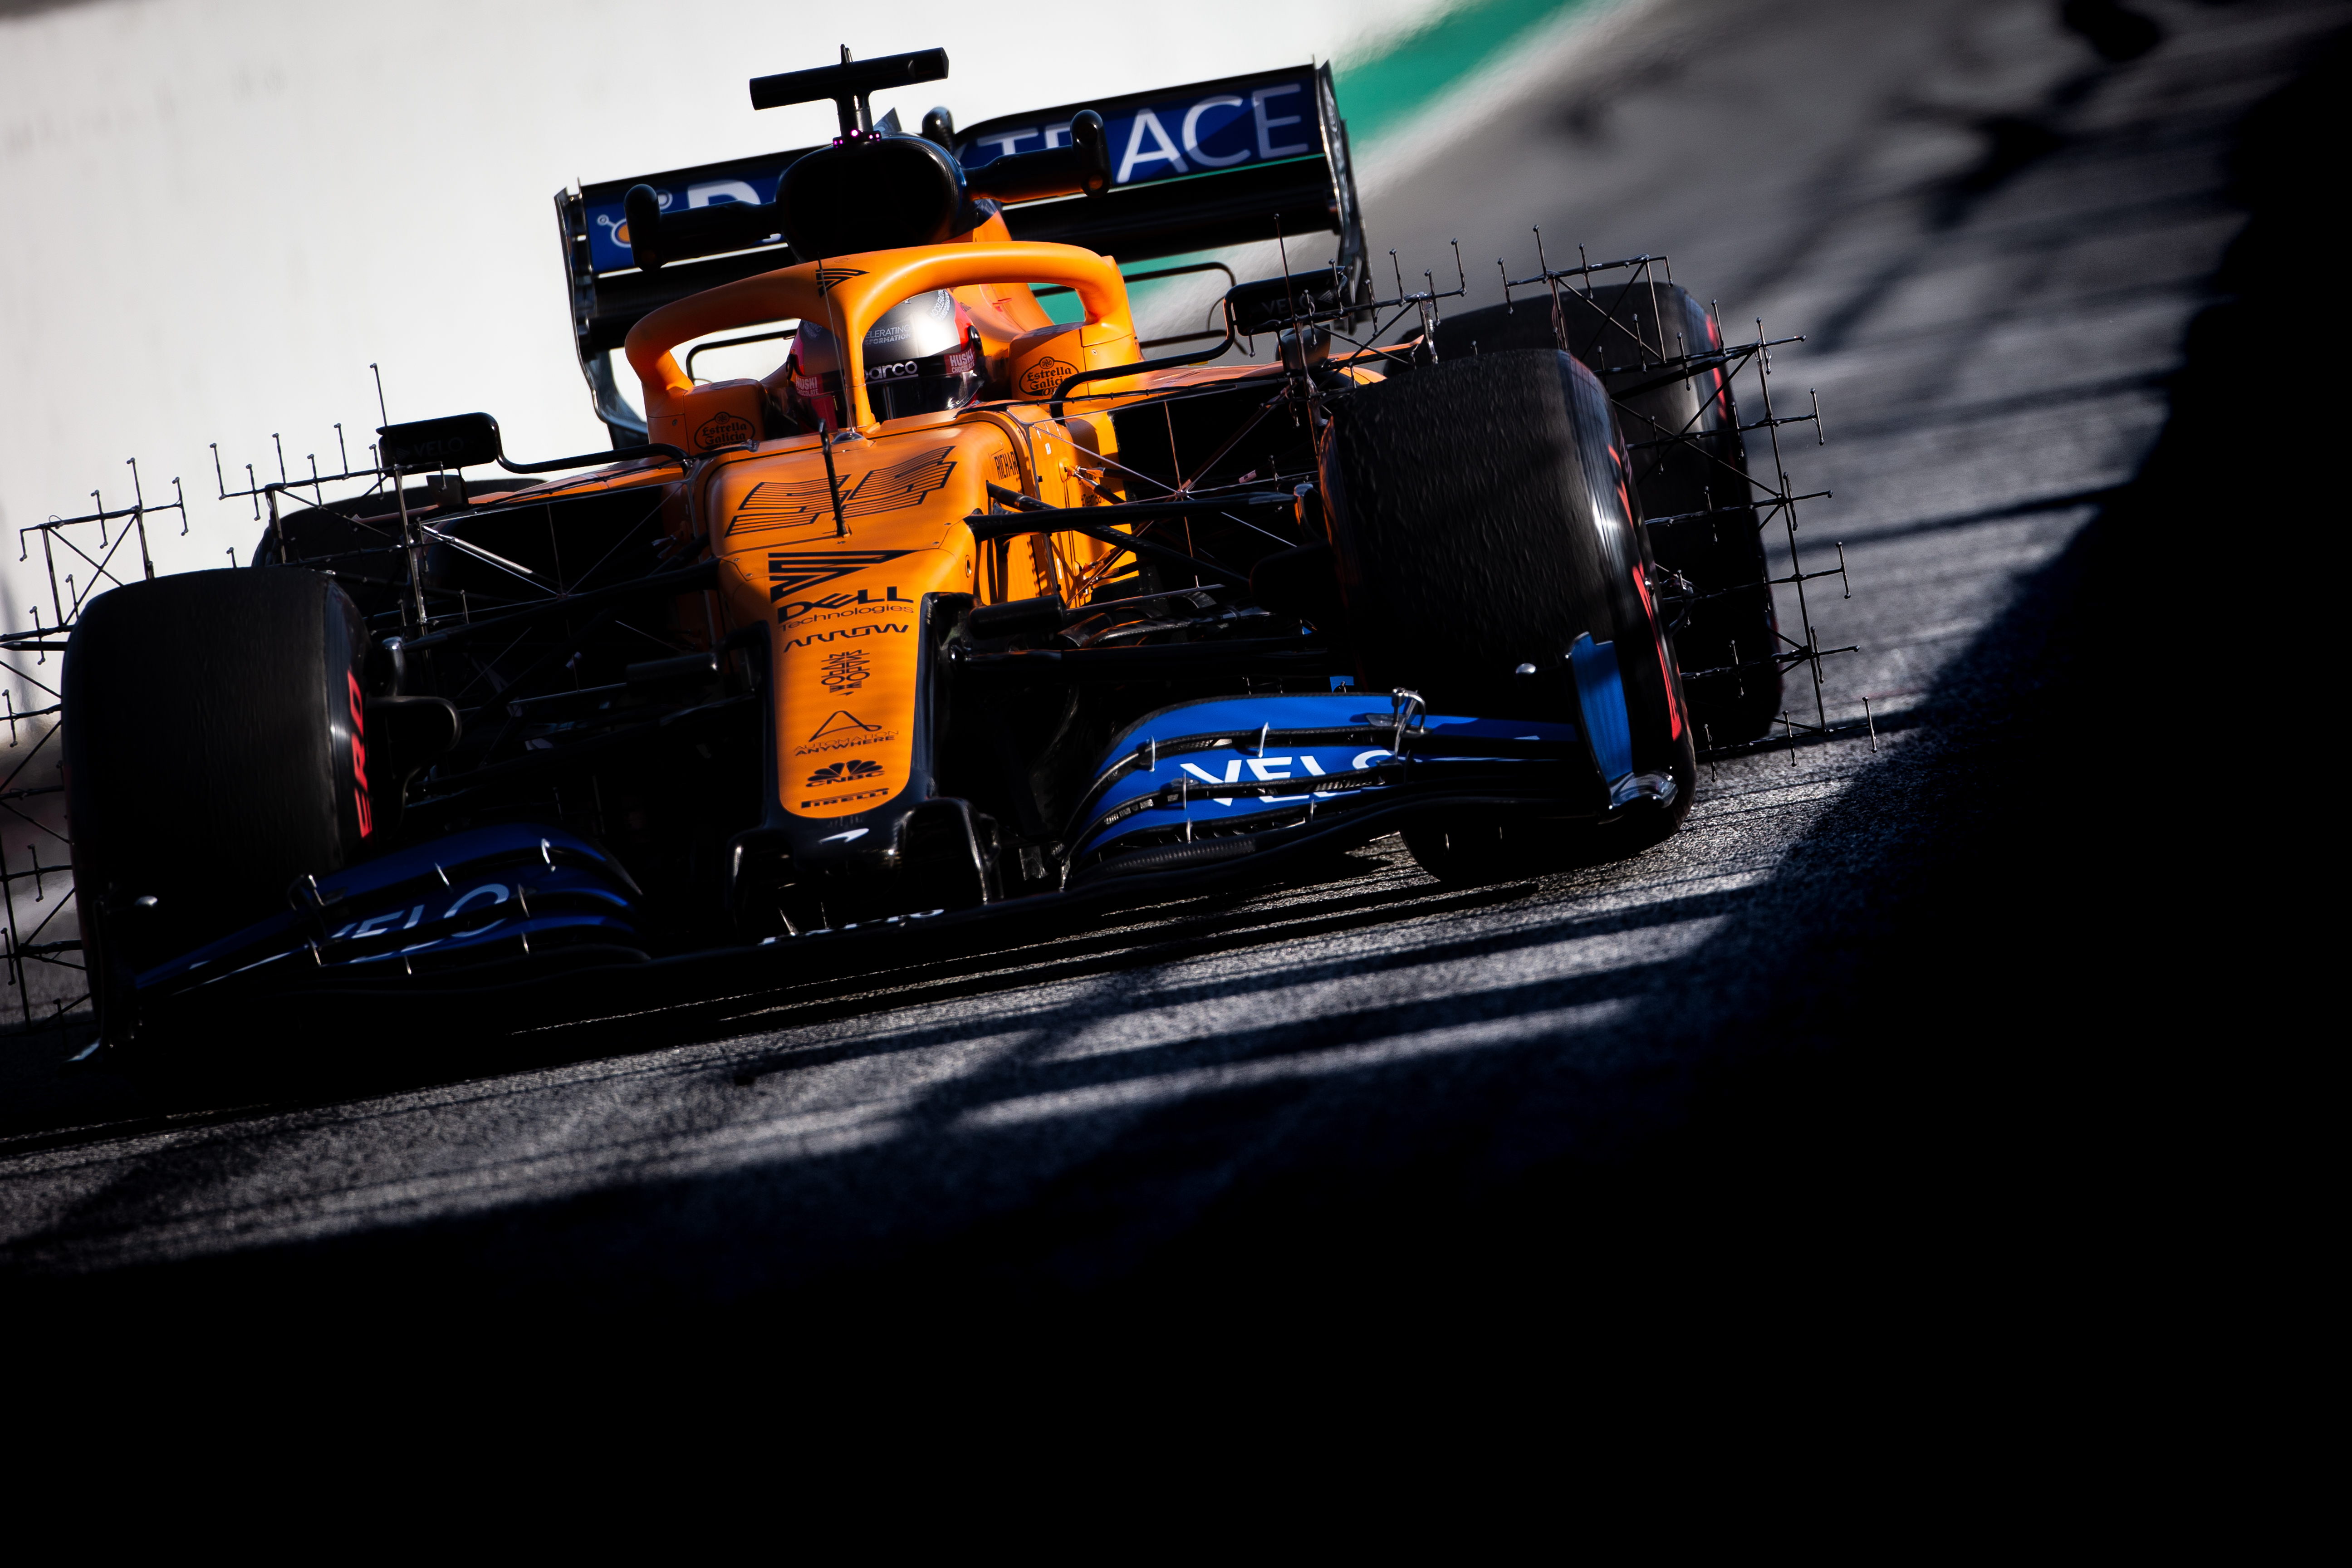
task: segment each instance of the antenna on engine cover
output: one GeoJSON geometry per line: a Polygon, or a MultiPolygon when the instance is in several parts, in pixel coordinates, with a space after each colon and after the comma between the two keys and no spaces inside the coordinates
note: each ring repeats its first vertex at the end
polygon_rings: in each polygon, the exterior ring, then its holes
{"type": "Polygon", "coordinates": [[[879,89],[947,79],[950,60],[944,48],[921,50],[860,62],[854,60],[847,46],[843,45],[837,65],[751,79],[749,85],[753,109],[762,110],[830,99],[836,107],[842,140],[872,133],[871,94],[879,89]]]}

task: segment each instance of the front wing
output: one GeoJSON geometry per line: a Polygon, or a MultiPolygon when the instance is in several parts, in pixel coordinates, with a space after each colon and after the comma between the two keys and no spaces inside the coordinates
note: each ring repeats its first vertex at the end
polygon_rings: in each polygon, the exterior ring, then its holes
{"type": "Polygon", "coordinates": [[[956,911],[915,910],[856,925],[656,958],[647,934],[660,923],[625,868],[595,843],[558,825],[519,821],[458,832],[362,863],[296,893],[293,908],[136,976],[142,1005],[203,1009],[257,995],[530,991],[572,1008],[595,1005],[599,988],[583,971],[634,986],[725,967],[734,986],[759,982],[742,964],[794,978],[801,955],[835,954],[919,930],[983,946],[994,917],[1141,905],[1214,886],[1266,881],[1303,858],[1347,849],[1421,816],[1468,810],[1595,819],[1670,796],[1673,785],[1631,780],[1614,770],[1612,717],[1622,727],[1622,688],[1589,679],[1577,682],[1580,723],[1425,713],[1411,692],[1382,700],[1350,691],[1213,698],[1176,704],[1133,724],[1108,750],[1071,819],[1069,871],[1060,889],[956,911]]]}

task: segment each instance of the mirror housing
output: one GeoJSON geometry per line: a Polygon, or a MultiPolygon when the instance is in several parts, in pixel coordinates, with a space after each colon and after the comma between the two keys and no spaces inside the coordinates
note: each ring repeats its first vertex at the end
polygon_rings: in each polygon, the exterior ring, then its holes
{"type": "Polygon", "coordinates": [[[501,461],[503,446],[496,418],[484,412],[379,426],[379,452],[384,467],[394,473],[412,473],[458,468],[501,461]]]}

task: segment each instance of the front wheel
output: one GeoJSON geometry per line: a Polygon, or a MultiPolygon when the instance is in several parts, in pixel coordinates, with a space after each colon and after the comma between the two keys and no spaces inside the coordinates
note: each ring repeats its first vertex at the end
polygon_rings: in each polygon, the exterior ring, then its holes
{"type": "Polygon", "coordinates": [[[1626,439],[1647,542],[1657,564],[1684,579],[1689,589],[1673,640],[1688,679],[1691,724],[1718,745],[1738,744],[1768,734],[1782,709],[1781,676],[1772,655],[1781,647],[1764,544],[1730,381],[1718,363],[1724,346],[1715,320],[1685,289],[1654,279],[1561,294],[1558,328],[1549,304],[1487,307],[1445,318],[1438,335],[1440,351],[1450,358],[1554,344],[1557,329],[1568,350],[1602,378],[1626,439]],[[1656,366],[1695,357],[1701,364],[1680,377],[1661,377],[1656,366]]]}
{"type": "Polygon", "coordinates": [[[1323,467],[1340,595],[1362,689],[1417,690],[1431,712],[1574,722],[1600,773],[1592,798],[1559,801],[1551,816],[1472,816],[1416,826],[1406,841],[1427,868],[1451,881],[1525,874],[1530,864],[1580,864],[1636,853],[1672,834],[1689,807],[1696,761],[1675,658],[1651,591],[1647,545],[1631,513],[1631,471],[1605,392],[1588,367],[1553,349],[1447,360],[1336,399],[1323,467]]]}
{"type": "Polygon", "coordinates": [[[193,573],[120,586],[92,600],[72,632],[64,658],[62,731],[78,907],[103,1038],[123,1045],[142,1029],[131,975],[286,907],[292,883],[342,868],[379,827],[383,801],[371,798],[364,726],[365,630],[352,599],[322,574],[286,567],[193,573]]]}

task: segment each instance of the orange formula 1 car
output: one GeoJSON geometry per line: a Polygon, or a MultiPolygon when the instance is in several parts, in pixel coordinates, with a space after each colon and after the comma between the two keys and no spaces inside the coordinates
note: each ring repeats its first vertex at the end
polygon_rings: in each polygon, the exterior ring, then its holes
{"type": "Polygon", "coordinates": [[[549,464],[513,463],[485,414],[384,426],[370,489],[344,500],[273,484],[255,567],[138,581],[95,599],[70,636],[63,704],[78,893],[105,1033],[123,1041],[210,1003],[266,992],[498,988],[547,973],[796,955],[1237,878],[1395,831],[1438,878],[1474,879],[1632,853],[1672,833],[1692,799],[1695,742],[1749,739],[1776,714],[1781,666],[1719,329],[1646,260],[1551,269],[1507,306],[1438,319],[1459,290],[1384,289],[1368,262],[1328,69],[1276,71],[969,128],[935,110],[916,136],[870,114],[872,92],[947,75],[941,50],[755,79],[753,107],[833,99],[842,131],[830,145],[559,195],[583,367],[617,449],[549,464]],[[1317,231],[1339,237],[1330,265],[1230,288],[1220,327],[1177,351],[1136,337],[1128,265],[1278,235],[1293,254],[1317,231]],[[772,341],[782,363],[762,379],[698,381],[690,345],[772,341]],[[624,398],[615,349],[645,389],[641,413],[624,398]]]}

